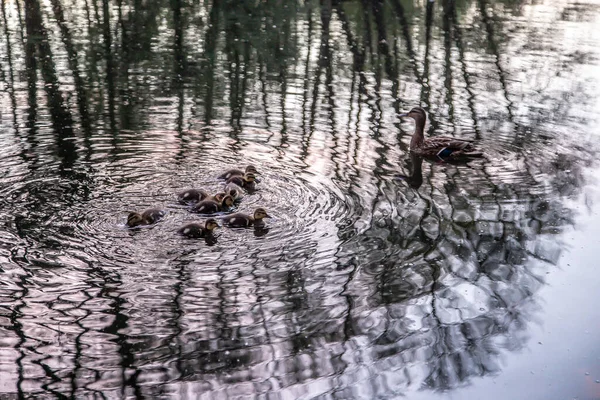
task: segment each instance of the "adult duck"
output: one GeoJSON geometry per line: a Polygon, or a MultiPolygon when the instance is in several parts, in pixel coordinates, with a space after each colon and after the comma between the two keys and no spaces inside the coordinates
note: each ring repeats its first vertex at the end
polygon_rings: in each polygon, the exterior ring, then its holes
{"type": "Polygon", "coordinates": [[[436,158],[443,161],[460,160],[467,160],[471,158],[482,157],[482,152],[477,151],[470,140],[460,139],[452,137],[442,136],[437,136],[425,139],[424,134],[424,129],[427,118],[425,111],[419,107],[415,107],[408,112],[400,115],[400,117],[409,117],[415,119],[415,130],[410,145],[410,150],[415,153],[423,157],[430,158],[436,158]]]}

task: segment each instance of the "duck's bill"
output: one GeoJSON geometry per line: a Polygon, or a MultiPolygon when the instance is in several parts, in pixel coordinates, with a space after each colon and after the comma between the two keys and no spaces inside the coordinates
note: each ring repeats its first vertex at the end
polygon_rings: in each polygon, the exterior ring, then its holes
{"type": "Polygon", "coordinates": [[[267,215],[266,213],[265,218],[271,218],[273,217],[268,214],[267,215]]]}
{"type": "Polygon", "coordinates": [[[400,118],[408,117],[408,113],[402,113],[397,116],[400,118]]]}

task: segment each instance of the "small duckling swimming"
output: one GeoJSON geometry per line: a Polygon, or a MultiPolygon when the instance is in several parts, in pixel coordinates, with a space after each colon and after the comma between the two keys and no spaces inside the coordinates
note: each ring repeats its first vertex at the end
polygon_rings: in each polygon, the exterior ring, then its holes
{"type": "Polygon", "coordinates": [[[252,191],[256,189],[256,177],[254,173],[247,173],[242,176],[234,176],[228,179],[226,184],[233,183],[239,186],[248,191],[252,191]]]}
{"type": "Polygon", "coordinates": [[[161,219],[166,215],[166,211],[154,208],[145,210],[141,213],[135,212],[131,212],[128,216],[126,225],[132,228],[144,225],[151,225],[157,222],[161,219]]]}
{"type": "Polygon", "coordinates": [[[234,176],[242,176],[247,173],[259,174],[258,173],[258,172],[254,166],[250,165],[249,165],[245,168],[245,172],[239,169],[232,169],[227,171],[219,176],[219,179],[224,179],[226,180],[234,176]]]}
{"type": "Polygon", "coordinates": [[[205,221],[204,225],[197,223],[191,223],[184,226],[178,230],[178,233],[186,237],[191,238],[205,238],[213,234],[213,230],[220,226],[214,218],[210,218],[205,221]]]}
{"type": "Polygon", "coordinates": [[[190,211],[203,214],[212,214],[221,211],[226,211],[232,207],[234,203],[234,199],[230,195],[226,195],[220,203],[214,200],[204,200],[194,205],[190,211]]]}
{"type": "Polygon", "coordinates": [[[271,218],[271,216],[267,214],[266,210],[263,208],[257,208],[254,212],[252,216],[242,213],[237,213],[227,216],[223,218],[224,223],[231,227],[249,227],[251,226],[260,227],[264,225],[263,218],[271,218]]]}
{"type": "Polygon", "coordinates": [[[226,192],[219,192],[215,194],[216,195],[206,197],[206,200],[213,200],[217,202],[217,203],[221,203],[227,194],[226,192]]]}
{"type": "Polygon", "coordinates": [[[183,204],[192,204],[197,203],[209,197],[209,193],[202,189],[189,189],[185,191],[178,194],[178,201],[183,204]]]}

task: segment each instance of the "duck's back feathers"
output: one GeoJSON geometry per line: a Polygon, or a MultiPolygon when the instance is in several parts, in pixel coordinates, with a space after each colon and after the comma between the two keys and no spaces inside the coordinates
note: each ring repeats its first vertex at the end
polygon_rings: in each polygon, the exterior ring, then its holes
{"type": "Polygon", "coordinates": [[[422,144],[416,148],[411,150],[424,157],[435,157],[441,159],[451,159],[475,157],[481,157],[483,154],[475,149],[472,141],[459,139],[451,137],[440,136],[424,140],[422,144]]]}
{"type": "Polygon", "coordinates": [[[218,212],[220,209],[220,204],[213,200],[203,200],[192,207],[191,211],[194,212],[202,214],[212,214],[218,212]]]}
{"type": "Polygon", "coordinates": [[[190,204],[197,203],[209,197],[209,194],[205,190],[201,189],[189,189],[178,194],[178,201],[183,204],[190,204]]]}
{"type": "Polygon", "coordinates": [[[226,180],[234,176],[243,176],[245,172],[239,169],[232,169],[225,172],[218,177],[220,179],[224,179],[226,180]]]}
{"type": "Polygon", "coordinates": [[[209,231],[205,230],[204,226],[200,224],[196,223],[191,223],[184,226],[178,230],[178,233],[186,237],[191,238],[202,238],[209,234],[209,231]]]}
{"type": "Polygon", "coordinates": [[[144,211],[142,214],[143,219],[149,224],[152,224],[159,221],[161,219],[166,215],[166,211],[164,210],[159,209],[155,208],[151,208],[144,211]]]}
{"type": "Polygon", "coordinates": [[[223,218],[224,223],[232,227],[248,227],[253,225],[254,221],[253,217],[249,215],[242,213],[236,213],[227,216],[223,218]]]}

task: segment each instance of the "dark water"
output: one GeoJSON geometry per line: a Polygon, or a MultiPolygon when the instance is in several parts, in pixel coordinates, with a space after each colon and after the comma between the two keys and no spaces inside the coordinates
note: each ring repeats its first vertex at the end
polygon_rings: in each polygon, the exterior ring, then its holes
{"type": "MultiPolygon", "coordinates": [[[[2,2],[0,64],[0,394],[10,396],[101,398],[294,398],[361,399],[448,395],[455,398],[507,398],[484,385],[512,373],[511,359],[526,360],[536,326],[553,326],[556,299],[578,298],[581,288],[575,284],[562,291],[550,291],[552,277],[568,272],[584,281],[598,279],[581,271],[595,259],[571,265],[561,261],[567,252],[576,258],[580,248],[566,243],[584,222],[597,217],[595,197],[600,111],[600,4],[596,1],[418,1],[391,0],[335,1],[201,1],[15,0],[2,2]],[[215,243],[180,238],[174,232],[186,222],[201,219],[176,202],[175,193],[190,187],[221,188],[216,177],[224,168],[254,164],[262,174],[258,192],[245,197],[237,209],[247,212],[261,205],[274,217],[263,231],[220,229],[215,243]],[[429,111],[428,136],[441,133],[474,139],[487,156],[465,166],[417,160],[407,152],[414,124],[397,116],[418,104],[429,111]],[[135,231],[124,229],[127,212],[154,206],[169,210],[166,219],[153,227],[135,231]]],[[[581,336],[561,336],[557,346],[589,353],[571,386],[535,382],[527,370],[517,381],[535,391],[523,398],[600,398],[600,340],[589,338],[600,330],[594,322],[581,328],[581,336]]],[[[598,291],[589,290],[585,301],[598,303],[598,291]]]]}

